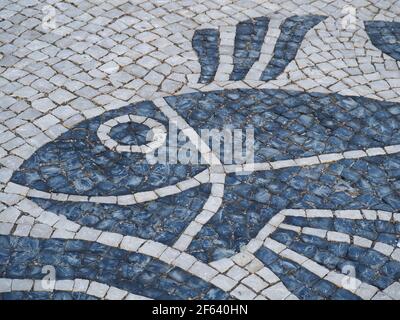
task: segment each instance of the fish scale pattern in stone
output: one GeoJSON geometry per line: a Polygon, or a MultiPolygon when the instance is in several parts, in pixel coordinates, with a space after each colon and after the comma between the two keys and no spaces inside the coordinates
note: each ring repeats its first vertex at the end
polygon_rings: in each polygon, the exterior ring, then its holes
{"type": "Polygon", "coordinates": [[[271,238],[288,246],[290,249],[303,255],[332,270],[340,272],[347,266],[354,266],[356,277],[362,281],[379,288],[383,290],[394,282],[398,280],[400,276],[400,262],[391,259],[381,253],[372,249],[368,249],[346,243],[332,242],[326,240],[312,235],[300,235],[296,232],[289,230],[277,229],[271,236],[271,238]]]}
{"type": "Polygon", "coordinates": [[[344,289],[336,287],[334,284],[320,278],[293,261],[288,260],[279,256],[268,248],[263,247],[256,252],[257,258],[261,261],[282,280],[283,284],[294,294],[300,299],[309,300],[324,300],[328,299],[341,300],[359,300],[359,297],[344,289]]]}
{"type": "Polygon", "coordinates": [[[336,210],[343,209],[371,209],[395,212],[400,209],[400,184],[398,179],[400,172],[400,158],[398,154],[389,156],[378,156],[354,160],[342,160],[332,164],[324,164],[306,167],[296,167],[260,172],[242,176],[232,174],[227,177],[224,197],[222,206],[215,216],[202,229],[189,247],[189,252],[203,261],[211,261],[230,256],[257,235],[258,231],[268,222],[270,218],[283,209],[311,209],[315,208],[336,210]]]}
{"type": "MultiPolygon", "coordinates": [[[[398,103],[383,102],[361,97],[352,97],[335,94],[309,93],[268,89],[264,90],[231,90],[189,94],[166,98],[169,104],[182,115],[189,124],[196,129],[209,129],[238,128],[243,129],[250,128],[254,129],[255,143],[254,148],[255,162],[271,161],[311,156],[326,153],[339,152],[391,145],[400,143],[400,107],[398,103]]],[[[220,157],[223,161],[223,152],[220,157]]]]}
{"type": "Polygon", "coordinates": [[[180,193],[176,195],[169,196],[145,203],[127,206],[123,206],[115,204],[103,204],[71,202],[62,202],[51,200],[36,198],[32,198],[40,207],[51,212],[64,215],[69,219],[84,226],[95,228],[101,230],[158,241],[168,245],[173,245],[179,236],[194,218],[199,214],[209,195],[211,189],[210,185],[206,184],[180,193]]]}
{"type": "Polygon", "coordinates": [[[0,272],[3,277],[22,279],[43,279],[42,269],[43,265],[53,265],[56,270],[57,280],[81,278],[108,284],[129,292],[155,299],[224,299],[228,298],[227,294],[211,285],[177,267],[172,268],[168,265],[156,259],[137,253],[130,253],[121,249],[113,248],[101,244],[75,240],[42,240],[30,238],[22,238],[11,236],[0,236],[0,272]]]}
{"type": "MultiPolygon", "coordinates": [[[[279,210],[289,208],[360,209],[369,208],[393,212],[390,221],[382,221],[389,213],[379,212],[377,221],[365,220],[287,217],[284,223],[346,233],[353,242],[356,234],[371,240],[377,251],[388,252],[399,243],[399,153],[400,80],[399,73],[399,1],[352,1],[351,7],[356,10],[358,19],[353,32],[338,31],[343,5],[331,0],[311,1],[305,10],[299,1],[211,1],[194,4],[187,1],[95,1],[55,2],[50,4],[56,11],[56,30],[44,30],[43,5],[27,0],[3,0],[0,6],[0,187],[0,291],[9,290],[11,279],[43,279],[42,265],[56,265],[58,279],[87,278],[156,299],[229,299],[228,295],[209,283],[225,288],[243,269],[257,273],[242,279],[229,293],[236,298],[267,298],[283,291],[279,283],[276,292],[265,283],[277,283],[254,270],[261,266],[256,258],[247,265],[248,254],[235,255],[279,210]],[[124,234],[134,235],[172,245],[180,234],[184,242],[202,226],[194,222],[182,235],[182,230],[193,220],[210,194],[210,185],[195,187],[178,195],[148,201],[154,194],[136,194],[135,198],[148,202],[133,206],[62,202],[34,199],[42,208],[68,217],[83,226],[120,233],[104,233],[94,242],[63,239],[76,236],[71,232],[63,232],[64,221],[50,212],[31,211],[32,189],[27,197],[25,190],[8,182],[13,181],[38,190],[89,196],[109,196],[136,193],[170,185],[194,176],[206,167],[195,165],[147,165],[142,154],[120,154],[107,150],[97,139],[96,130],[100,124],[116,116],[131,113],[156,119],[168,128],[168,119],[150,102],[135,103],[192,91],[208,92],[169,98],[172,107],[200,134],[201,128],[254,128],[256,136],[256,162],[280,160],[339,152],[341,156],[362,158],[309,166],[317,159],[302,159],[300,167],[260,172],[247,176],[226,175],[226,187],[222,175],[210,175],[215,187],[207,205],[217,211],[222,198],[222,207],[200,232],[188,251],[206,262],[228,256],[235,266],[210,280],[207,267],[201,263],[191,264],[161,263],[161,245],[148,241],[135,253],[113,248],[124,234]],[[281,20],[280,35],[266,20],[281,20]],[[372,147],[384,147],[390,156],[370,156],[374,152],[383,155],[383,149],[360,151],[372,147]],[[292,16],[306,11],[314,14],[305,16],[292,16]],[[227,90],[233,88],[254,88],[250,90],[227,90]],[[274,88],[280,90],[259,90],[255,88],[274,88]]],[[[335,234],[330,241],[287,231],[282,226],[270,237],[339,273],[344,265],[354,265],[358,277],[385,290],[372,298],[399,298],[399,264],[376,251],[338,242],[348,238],[335,234]]],[[[301,299],[356,299],[354,295],[313,275],[316,269],[309,265],[301,266],[262,248],[255,255],[280,278],[288,289],[286,298],[294,298],[293,292],[301,299]]],[[[109,135],[122,144],[143,144],[150,129],[132,123],[114,126],[109,135]]],[[[56,292],[28,292],[0,293],[0,299],[91,299],[84,294],[56,292]]],[[[115,202],[115,196],[90,201],[115,202]]],[[[398,260],[399,248],[391,256],[398,260]]],[[[85,197],[70,197],[71,202],[85,197]]],[[[59,195],[41,194],[61,199],[59,195]]]]}

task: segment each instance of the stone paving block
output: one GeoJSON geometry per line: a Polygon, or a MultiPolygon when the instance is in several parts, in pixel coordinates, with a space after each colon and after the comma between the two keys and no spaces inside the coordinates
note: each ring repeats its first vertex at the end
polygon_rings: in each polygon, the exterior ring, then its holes
{"type": "Polygon", "coordinates": [[[57,5],[57,29],[46,32],[35,3],[5,0],[0,9],[0,31],[0,256],[6,263],[0,274],[0,289],[6,299],[46,297],[117,299],[322,299],[398,299],[400,261],[398,231],[400,204],[398,193],[400,98],[399,65],[400,22],[396,21],[397,2],[379,5],[373,1],[351,3],[362,14],[352,32],[335,28],[340,11],[331,0],[312,1],[304,14],[298,2],[232,1],[221,6],[209,1],[188,6],[184,1],[134,3],[108,0],[101,4],[83,0],[77,6],[57,5]],[[47,289],[26,270],[47,262],[65,277],[47,289]],[[170,153],[163,161],[159,144],[173,136],[171,119],[178,123],[178,137],[191,139],[194,156],[187,162],[187,140],[165,145],[170,153]],[[337,266],[344,267],[351,265],[357,270],[357,288],[347,288],[337,266]],[[212,132],[211,139],[198,140],[204,128],[212,132]],[[13,264],[23,258],[29,267],[13,264]],[[109,270],[119,270],[115,278],[108,275],[109,270]],[[148,129],[159,128],[162,134],[158,136],[148,129]],[[233,135],[221,138],[226,129],[233,135]],[[237,145],[229,149],[229,139],[237,145]],[[213,148],[219,137],[220,147],[213,148]]]}

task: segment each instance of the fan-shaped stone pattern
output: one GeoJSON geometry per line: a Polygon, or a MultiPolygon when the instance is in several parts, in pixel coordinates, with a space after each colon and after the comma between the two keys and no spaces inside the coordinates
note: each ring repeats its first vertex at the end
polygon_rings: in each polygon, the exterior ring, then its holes
{"type": "Polygon", "coordinates": [[[262,261],[268,268],[276,274],[287,288],[290,291],[300,299],[305,300],[359,300],[359,297],[344,289],[336,287],[334,284],[320,278],[297,263],[278,256],[277,254],[267,248],[263,247],[256,252],[256,257],[262,261]]]}
{"type": "Polygon", "coordinates": [[[196,30],[192,39],[192,44],[193,48],[198,56],[201,67],[201,72],[200,77],[198,83],[209,83],[213,81],[218,68],[219,62],[219,49],[220,35],[218,30],[214,29],[202,29],[200,30],[196,30]]]}
{"type": "Polygon", "coordinates": [[[62,202],[44,199],[32,198],[40,207],[51,212],[64,215],[69,219],[87,227],[92,227],[101,230],[148,239],[161,242],[168,245],[173,245],[180,235],[194,218],[199,214],[210,194],[211,188],[209,183],[180,193],[176,195],[164,197],[153,201],[129,206],[123,206],[112,204],[102,204],[75,202],[62,202]]]}
{"type": "Polygon", "coordinates": [[[396,281],[400,280],[400,263],[391,259],[383,254],[377,251],[341,242],[331,242],[316,236],[300,234],[290,230],[277,229],[271,236],[272,239],[284,244],[294,251],[299,253],[313,260],[331,270],[335,270],[340,272],[348,266],[355,267],[355,274],[357,278],[382,290],[386,288],[396,281]]]}
{"type": "Polygon", "coordinates": [[[250,19],[239,23],[237,26],[235,40],[233,61],[234,67],[229,79],[235,81],[244,79],[253,64],[259,59],[262,46],[268,29],[269,21],[268,17],[259,17],[254,19],[250,19]]]}
{"type": "Polygon", "coordinates": [[[0,300],[58,300],[98,300],[96,297],[88,295],[84,293],[78,292],[72,292],[58,291],[56,290],[52,292],[23,292],[17,291],[0,294],[0,300]]]}
{"type": "MultiPolygon", "coordinates": [[[[134,114],[155,119],[168,129],[168,121],[162,113],[156,108],[152,102],[144,102],[107,112],[97,117],[82,122],[53,141],[48,143],[39,149],[28,159],[22,165],[12,176],[11,181],[28,187],[47,192],[57,192],[77,195],[100,196],[122,195],[151,190],[161,187],[171,185],[195,175],[205,169],[205,166],[173,164],[158,164],[150,165],[143,154],[126,152],[118,153],[111,150],[101,143],[97,135],[97,128],[103,123],[113,118],[127,114],[134,114]]],[[[124,125],[120,124],[113,128],[111,135],[127,143],[133,140],[143,141],[143,136],[147,135],[148,127],[130,123],[124,125]],[[136,130],[130,131],[130,126],[136,130]],[[137,132],[137,136],[133,136],[137,132]]]]}
{"type": "Polygon", "coordinates": [[[72,279],[86,279],[117,287],[132,293],[155,299],[225,299],[230,298],[227,294],[211,285],[179,268],[170,266],[156,259],[137,253],[133,253],[99,244],[76,240],[42,240],[22,237],[0,236],[0,277],[18,279],[43,279],[42,268],[45,264],[55,266],[57,280],[72,279]]]}
{"type": "MultiPolygon", "coordinates": [[[[400,140],[400,104],[379,101],[361,97],[350,97],[337,94],[307,93],[294,91],[241,89],[190,94],[167,98],[167,102],[198,132],[202,129],[211,129],[237,128],[242,129],[253,128],[256,142],[254,146],[255,162],[271,161],[311,156],[326,153],[333,153],[399,144],[400,140]]],[[[223,152],[220,155],[223,162],[223,152]]]]}
{"type": "Polygon", "coordinates": [[[400,22],[378,21],[364,21],[366,31],[370,38],[374,46],[378,48],[383,52],[390,56],[396,60],[400,61],[400,22]]]}
{"type": "Polygon", "coordinates": [[[271,171],[257,172],[250,175],[227,175],[223,203],[220,209],[198,234],[189,247],[189,252],[202,261],[213,261],[229,256],[239,251],[241,247],[257,236],[258,232],[275,214],[284,209],[329,209],[334,210],[347,209],[371,209],[397,212],[400,208],[400,155],[395,155],[364,158],[357,160],[342,160],[335,163],[305,167],[293,167],[271,171]]]}
{"type": "Polygon", "coordinates": [[[376,241],[396,247],[400,239],[400,223],[390,221],[374,220],[376,221],[368,220],[355,220],[349,219],[327,218],[309,218],[288,216],[285,219],[284,223],[302,227],[307,227],[339,232],[353,235],[365,238],[374,242],[376,241]]]}
{"type": "Polygon", "coordinates": [[[295,15],[286,19],[280,26],[281,33],[274,49],[274,53],[270,61],[261,76],[261,80],[266,81],[276,79],[285,69],[290,62],[295,59],[298,50],[307,32],[328,17],[324,16],[316,15],[309,15],[299,16],[295,15]]]}

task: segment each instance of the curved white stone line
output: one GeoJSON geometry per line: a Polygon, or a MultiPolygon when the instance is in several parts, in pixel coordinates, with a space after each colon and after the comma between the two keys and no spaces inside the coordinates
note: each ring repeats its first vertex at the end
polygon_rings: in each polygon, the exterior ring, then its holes
{"type": "MultiPolygon", "coordinates": [[[[27,224],[26,219],[19,222],[24,225],[20,227],[13,224],[18,218],[19,214],[15,218],[0,224],[0,233],[41,238],[79,239],[88,241],[92,241],[134,252],[138,252],[158,259],[170,265],[179,267],[205,281],[210,282],[224,291],[229,292],[225,281],[219,281],[223,275],[213,267],[198,260],[193,256],[179,250],[155,241],[142,239],[94,229],[81,226],[61,216],[45,211],[28,199],[23,199],[25,204],[19,207],[35,217],[27,224]],[[33,224],[37,220],[42,222],[33,224]],[[212,279],[216,279],[214,284],[212,279]]],[[[211,182],[212,186],[211,194],[202,211],[196,218],[194,222],[199,223],[208,221],[217,210],[222,202],[225,176],[221,162],[211,151],[207,144],[203,142],[194,130],[166,104],[164,98],[154,102],[164,114],[171,120],[176,122],[178,126],[189,138],[199,151],[204,159],[210,166],[210,172],[203,171],[197,179],[200,183],[211,182]]],[[[196,225],[191,224],[182,236],[198,232],[196,225]]],[[[230,284],[236,282],[230,278],[230,284]]]]}
{"type": "MultiPolygon", "coordinates": [[[[255,239],[252,239],[242,251],[229,259],[222,259],[209,264],[218,270],[225,271],[224,267],[228,262],[239,264],[235,266],[237,273],[245,273],[247,269],[238,266],[243,266],[247,265],[249,271],[258,264],[263,264],[253,254],[267,242],[269,248],[274,250],[278,253],[286,249],[283,255],[286,258],[292,258],[297,262],[301,264],[312,272],[322,277],[329,275],[327,280],[337,284],[339,279],[345,283],[351,283],[350,278],[338,273],[333,273],[309,259],[298,254],[287,248],[282,247],[280,243],[268,238],[270,234],[278,228],[285,228],[299,232],[299,227],[284,224],[283,221],[286,216],[317,217],[336,217],[345,218],[362,219],[360,213],[361,211],[365,219],[372,220],[376,218],[387,221],[394,219],[400,222],[400,215],[396,213],[392,214],[384,211],[366,210],[336,210],[338,211],[311,209],[307,210],[299,209],[287,209],[280,212],[277,218],[274,219],[261,230],[255,239]]],[[[268,268],[264,266],[259,270],[252,274],[262,277],[268,284],[268,288],[264,289],[258,298],[279,299],[297,299],[294,295],[290,293],[282,283],[278,283],[280,279],[268,268]]],[[[362,283],[358,280],[353,280],[357,287],[355,293],[365,299],[369,299],[379,290],[374,287],[366,283],[362,283]]],[[[315,235],[321,231],[310,228],[303,228],[303,233],[315,235]]],[[[397,261],[400,256],[400,249],[396,249],[390,257],[397,261]]],[[[358,239],[354,238],[356,246],[361,239],[359,236],[358,239]]],[[[241,292],[235,292],[235,297],[241,292]]],[[[247,281],[241,280],[239,284],[247,281]]],[[[326,234],[327,230],[321,230],[326,234]]],[[[383,245],[382,250],[387,249],[383,245]]]]}
{"type": "MultiPolygon", "coordinates": [[[[250,276],[255,275],[263,277],[269,286],[260,295],[269,298],[278,299],[283,289],[282,284],[275,288],[276,280],[268,268],[263,267],[261,271],[253,272],[247,277],[239,282],[231,278],[231,271],[225,272],[233,266],[243,270],[242,266],[246,266],[250,272],[255,259],[251,252],[255,252],[264,244],[262,239],[268,231],[272,232],[280,225],[285,216],[295,215],[318,216],[327,217],[327,210],[283,210],[269,222],[269,230],[262,230],[257,239],[253,239],[242,252],[229,259],[225,259],[207,264],[201,262],[191,255],[176,249],[154,241],[97,230],[92,228],[82,227],[78,224],[68,220],[63,216],[59,216],[53,213],[45,211],[28,199],[24,199],[18,206],[21,210],[30,209],[27,213],[37,217],[29,221],[26,217],[20,217],[20,212],[16,212],[14,216],[15,223],[10,222],[0,223],[0,233],[4,235],[4,225],[10,226],[8,234],[12,234],[16,236],[30,236],[34,238],[46,238],[77,239],[95,242],[133,252],[141,253],[158,259],[172,266],[177,266],[190,273],[214,285],[238,298],[246,299],[250,297],[256,298],[256,293],[250,294],[248,290],[242,287],[251,283],[250,276]],[[45,228],[47,226],[48,233],[44,236],[45,228]],[[318,211],[325,212],[317,215],[318,211]],[[27,226],[29,230],[26,232],[27,226]]],[[[309,261],[306,267],[318,269],[319,267],[309,261]]],[[[280,244],[267,239],[270,248],[274,242],[276,247],[281,248],[280,244]]],[[[338,275],[331,273],[328,280],[337,279],[338,275]]],[[[291,299],[296,298],[292,295],[284,296],[291,299]]],[[[363,285],[362,290],[372,289],[363,285]]],[[[7,216],[11,219],[12,215],[10,211],[7,216]]],[[[0,220],[4,222],[4,216],[0,216],[0,220]]],[[[388,215],[381,215],[386,220],[388,215]]],[[[348,210],[350,215],[354,210],[348,210]]],[[[346,210],[341,210],[341,215],[346,210]]]]}
{"type": "MultiPolygon", "coordinates": [[[[271,80],[267,82],[258,80],[246,79],[242,81],[229,81],[229,80],[214,82],[208,84],[194,83],[189,83],[176,93],[178,95],[186,93],[202,92],[206,92],[229,89],[272,89],[289,90],[308,93],[319,93],[326,94],[328,89],[328,93],[337,93],[347,97],[365,97],[365,94],[349,89],[343,90],[333,90],[318,86],[307,90],[294,82],[289,82],[289,80],[271,80]]],[[[384,101],[399,102],[400,91],[395,98],[383,98],[379,96],[370,94],[366,97],[380,101],[384,101]]],[[[392,89],[396,92],[396,87],[392,89]]]]}
{"type": "Polygon", "coordinates": [[[233,70],[233,62],[234,46],[236,30],[236,26],[224,26],[220,28],[220,44],[219,49],[220,59],[218,68],[216,74],[214,78],[214,82],[227,81],[230,75],[233,70]]]}
{"type": "MultiPolygon", "coordinates": [[[[13,234],[17,236],[30,236],[36,238],[47,238],[78,239],[96,242],[134,252],[142,253],[159,259],[173,266],[177,266],[198,277],[209,282],[219,273],[215,269],[186,253],[158,242],[94,229],[82,226],[69,220],[64,216],[45,211],[28,199],[23,199],[23,205],[18,207],[32,218],[27,224],[26,218],[19,222],[21,226],[17,226],[16,222],[20,215],[20,211],[5,215],[5,219],[0,219],[0,234],[13,234]]],[[[170,108],[163,98],[154,101],[155,105],[172,121],[176,122],[178,127],[192,142],[210,168],[196,176],[196,180],[200,183],[210,182],[213,184],[211,194],[202,211],[196,218],[197,222],[204,221],[212,216],[205,217],[204,213],[208,211],[214,214],[218,209],[222,201],[225,176],[222,165],[217,156],[214,155],[208,146],[188,124],[170,108]]],[[[22,197],[28,195],[29,188],[10,184],[6,192],[13,192],[22,197]]],[[[37,192],[30,196],[48,197],[49,194],[37,192]]],[[[117,201],[113,198],[91,199],[98,201],[117,201]]],[[[186,232],[194,235],[193,224],[186,232]]]]}
{"type": "Polygon", "coordinates": [[[385,243],[381,242],[374,242],[366,238],[342,232],[330,231],[322,229],[306,227],[303,228],[282,223],[278,228],[295,231],[302,234],[312,235],[331,242],[339,242],[346,243],[377,251],[386,256],[396,261],[400,261],[400,249],[385,243]]]}
{"type": "Polygon", "coordinates": [[[253,65],[247,74],[244,80],[260,80],[261,76],[263,72],[266,68],[273,55],[275,47],[281,31],[279,27],[284,20],[282,19],[276,19],[272,18],[269,23],[268,28],[261,50],[260,58],[253,65]]]}
{"type": "Polygon", "coordinates": [[[247,300],[254,299],[287,300],[295,300],[299,299],[295,295],[291,293],[278,277],[266,266],[250,252],[243,251],[229,258],[225,258],[211,263],[209,264],[221,272],[225,272],[224,276],[220,278],[216,278],[212,281],[224,281],[226,286],[231,285],[231,295],[239,299],[243,299],[247,300]]]}
{"type": "MultiPolygon", "coordinates": [[[[382,148],[370,148],[363,150],[353,150],[340,153],[333,153],[290,160],[285,160],[261,163],[253,163],[241,165],[224,165],[223,168],[224,173],[236,172],[235,173],[278,169],[297,166],[307,166],[338,161],[342,159],[357,159],[371,156],[396,153],[400,152],[400,145],[395,145],[382,148]]],[[[194,129],[189,126],[185,120],[176,113],[166,102],[162,97],[153,102],[171,121],[175,121],[180,129],[186,134],[202,155],[211,155],[205,157],[210,159],[209,163],[212,167],[219,167],[222,165],[217,156],[211,152],[208,146],[199,136],[194,129]]],[[[204,224],[209,221],[222,205],[223,193],[223,180],[222,185],[221,199],[210,198],[203,209],[199,216],[190,224],[173,246],[182,250],[186,250],[192,241],[194,237],[201,229],[204,224]],[[212,210],[205,208],[210,202],[212,210]]],[[[210,175],[210,182],[213,179],[210,175]]]]}
{"type": "MultiPolygon", "coordinates": [[[[330,214],[325,210],[283,210],[268,223],[269,227],[259,232],[258,239],[251,241],[242,252],[224,261],[214,261],[207,265],[199,261],[194,257],[186,253],[157,242],[98,230],[81,226],[71,221],[48,212],[33,204],[28,212],[38,217],[29,222],[26,216],[18,219],[21,213],[17,213],[15,220],[19,220],[15,223],[0,223],[0,233],[4,234],[4,224],[10,225],[9,233],[18,236],[30,236],[34,238],[47,238],[78,239],[95,242],[110,246],[118,247],[124,250],[141,253],[159,259],[168,264],[179,267],[196,276],[214,285],[238,298],[246,299],[250,297],[256,298],[256,294],[249,294],[243,286],[247,281],[251,283],[250,276],[239,282],[229,277],[231,271],[227,272],[235,263],[237,268],[244,266],[250,270],[252,269],[251,265],[256,259],[250,254],[250,259],[245,255],[257,251],[263,244],[278,253],[287,250],[281,255],[286,258],[290,258],[297,262],[302,262],[303,266],[316,274],[321,274],[325,269],[314,262],[294,252],[271,239],[262,240],[268,232],[270,233],[280,226],[285,216],[317,216],[326,217],[330,214]],[[20,234],[28,224],[36,221],[38,228],[32,233],[20,234]],[[46,237],[37,233],[43,232],[46,225],[51,230],[46,237]],[[59,220],[53,220],[57,216],[59,220]],[[319,211],[324,213],[317,214],[319,211]]],[[[268,298],[277,299],[282,290],[282,284],[275,288],[276,280],[268,281],[265,273],[272,272],[265,266],[262,272],[255,272],[256,275],[262,274],[269,285],[261,295],[268,298]]],[[[352,290],[356,294],[366,299],[375,289],[371,286],[357,282],[357,289],[352,290]]],[[[336,284],[340,281],[346,281],[346,276],[336,272],[331,272],[326,273],[326,280],[336,284]]],[[[27,207],[29,200],[24,199],[19,207],[22,209],[27,207]]],[[[348,210],[348,214],[341,210],[339,214],[349,216],[356,210],[348,210]]],[[[292,295],[286,295],[286,298],[296,298],[292,295]]],[[[387,220],[387,215],[380,215],[387,220]]],[[[34,225],[29,228],[34,230],[34,225]]],[[[371,216],[371,210],[367,210],[371,216]]],[[[8,217],[13,216],[9,213],[8,217]]]]}
{"type": "Polygon", "coordinates": [[[76,293],[83,293],[102,300],[154,300],[144,296],[133,294],[119,288],[95,281],[85,279],[63,280],[46,281],[42,280],[24,279],[0,278],[0,293],[13,292],[51,292],[58,291],[76,293]]]}
{"type": "MultiPolygon", "coordinates": [[[[290,225],[284,223],[280,223],[279,228],[290,230],[300,233],[316,236],[332,242],[341,242],[353,244],[362,247],[375,250],[388,257],[396,261],[400,261],[400,249],[385,243],[372,241],[366,238],[346,233],[308,227],[302,227],[290,225]]],[[[298,209],[280,211],[286,216],[293,216],[309,218],[334,218],[356,220],[370,220],[375,221],[379,220],[384,221],[395,221],[400,222],[400,213],[395,213],[379,210],[337,210],[333,211],[329,210],[309,209],[304,210],[298,209]]]]}
{"type": "Polygon", "coordinates": [[[164,125],[154,119],[136,115],[132,114],[121,116],[111,119],[100,125],[97,131],[97,135],[100,141],[108,148],[114,151],[119,152],[145,153],[146,154],[152,152],[163,145],[166,139],[167,131],[164,125]],[[143,145],[128,145],[120,144],[109,136],[109,134],[113,127],[117,126],[119,124],[129,123],[130,122],[142,124],[150,128],[150,132],[153,136],[153,140],[143,145]]]}
{"type": "Polygon", "coordinates": [[[286,209],[282,210],[278,213],[286,216],[290,216],[310,218],[336,218],[356,220],[368,220],[395,221],[400,222],[400,213],[394,212],[394,213],[386,211],[381,210],[361,209],[338,210],[320,209],[286,209]]]}
{"type": "Polygon", "coordinates": [[[221,179],[221,183],[212,184],[211,191],[211,196],[207,200],[203,208],[203,209],[187,227],[182,233],[178,239],[173,246],[175,248],[184,251],[188,248],[190,244],[203,227],[216,213],[219,209],[222,204],[225,176],[221,174],[220,179],[221,179]]]}
{"type": "MultiPolygon", "coordinates": [[[[174,265],[179,266],[191,273],[209,282],[213,281],[218,276],[223,276],[214,268],[209,266],[215,262],[208,265],[201,262],[192,256],[179,250],[164,245],[155,241],[140,239],[135,237],[123,236],[118,234],[82,227],[79,235],[76,239],[80,238],[90,241],[94,241],[113,246],[124,246],[125,248],[151,256],[168,261],[174,265]]],[[[225,178],[223,167],[216,156],[212,154],[207,145],[201,141],[193,129],[188,126],[185,121],[181,118],[167,105],[161,105],[163,113],[169,113],[170,117],[175,119],[185,131],[192,141],[200,141],[200,144],[196,144],[203,155],[207,155],[208,162],[210,166],[210,183],[212,174],[217,179],[225,178]]],[[[51,236],[55,238],[75,238],[74,233],[69,230],[60,228],[56,230],[50,227],[52,230],[47,238],[51,236]]],[[[42,210],[42,214],[39,214],[38,221],[50,221],[51,226],[55,214],[42,210]]],[[[252,239],[246,247],[249,250],[255,250],[260,247],[259,243],[260,239],[252,239]]],[[[9,234],[14,228],[13,224],[7,221],[0,224],[0,231],[7,229],[9,234]]],[[[21,233],[26,233],[26,225],[22,224],[22,228],[15,228],[14,234],[22,237],[21,233]]],[[[63,218],[63,223],[69,226],[66,228],[74,229],[76,224],[63,218]]],[[[40,223],[38,228],[36,228],[35,233],[43,231],[43,227],[46,223],[40,223]]],[[[390,153],[395,153],[397,146],[389,146],[390,153]]],[[[218,286],[226,292],[226,284],[218,286]]],[[[285,164],[280,163],[278,167],[285,164]]],[[[12,215],[7,215],[7,219],[12,215]]],[[[33,238],[38,236],[31,235],[33,238]]],[[[38,213],[33,210],[32,213],[38,213]]],[[[220,183],[222,187],[224,183],[220,183]]]]}
{"type": "Polygon", "coordinates": [[[35,198],[50,199],[65,202],[84,202],[104,204],[132,205],[155,200],[164,197],[176,194],[198,186],[201,184],[210,182],[210,178],[209,169],[206,169],[193,177],[179,182],[174,185],[159,188],[152,190],[130,194],[114,196],[88,196],[74,195],[62,193],[52,193],[26,187],[12,182],[8,182],[4,190],[5,193],[31,197],[35,198]]]}
{"type": "Polygon", "coordinates": [[[164,98],[159,98],[153,101],[153,102],[158,109],[170,120],[168,121],[175,123],[178,129],[180,129],[185,136],[187,136],[190,141],[193,145],[199,152],[206,163],[211,166],[216,167],[221,167],[222,165],[219,159],[212,151],[209,147],[207,143],[203,141],[196,131],[174,110],[168,105],[164,98]]]}
{"type": "MultiPolygon", "coordinates": [[[[345,288],[347,290],[359,296],[364,299],[370,299],[381,290],[373,286],[335,271],[331,271],[323,266],[308,258],[290,249],[285,245],[274,240],[269,237],[272,233],[282,226],[298,232],[297,226],[289,226],[283,223],[286,216],[297,216],[310,218],[317,217],[333,217],[353,219],[364,219],[373,220],[378,219],[387,221],[393,219],[400,219],[399,213],[389,213],[384,211],[366,210],[336,210],[336,211],[321,209],[286,209],[281,211],[273,217],[270,220],[259,232],[257,236],[253,239],[243,248],[242,252],[253,254],[263,246],[273,251],[280,256],[293,261],[322,278],[334,284],[339,287],[342,287],[348,283],[353,285],[345,288]]],[[[397,260],[400,255],[400,249],[398,248],[391,252],[391,257],[397,260]]],[[[334,238],[339,239],[346,239],[340,237],[339,233],[333,233],[334,238]]],[[[379,244],[377,248],[383,251],[388,248],[379,244]]],[[[308,230],[316,232],[319,230],[308,230]]]]}
{"type": "MultiPolygon", "coordinates": [[[[249,242],[243,249],[243,251],[247,251],[253,254],[258,250],[274,231],[282,225],[282,224],[287,227],[283,222],[286,216],[293,216],[311,218],[331,218],[335,217],[340,218],[353,219],[380,220],[389,221],[393,219],[400,221],[400,213],[394,213],[378,210],[337,210],[315,209],[284,209],[271,218],[259,232],[256,237],[249,241],[249,242]]],[[[393,252],[392,256],[396,254],[400,256],[400,248],[398,248],[393,252]]],[[[292,229],[298,230],[296,226],[291,226],[292,229]]]]}
{"type": "MultiPolygon", "coordinates": [[[[180,268],[189,273],[198,277],[207,282],[212,283],[212,279],[219,275],[219,272],[208,264],[202,262],[191,255],[156,241],[144,239],[132,236],[125,236],[121,234],[105,231],[83,226],[66,218],[65,216],[46,211],[30,200],[25,198],[20,201],[15,207],[11,207],[4,210],[0,213],[0,235],[12,235],[22,237],[29,237],[41,239],[70,239],[81,240],[98,243],[112,247],[119,248],[126,251],[140,253],[158,259],[171,266],[180,268]]],[[[226,292],[226,285],[219,283],[213,284],[226,292]]]]}
{"type": "MultiPolygon", "coordinates": [[[[175,194],[196,186],[200,184],[209,182],[223,184],[226,173],[250,173],[256,171],[261,171],[274,170],[291,167],[302,167],[335,162],[344,159],[359,159],[373,156],[394,154],[400,152],[400,145],[396,145],[386,146],[382,148],[370,148],[363,150],[357,150],[347,151],[343,153],[336,153],[324,154],[308,157],[260,163],[249,163],[241,165],[222,165],[206,144],[201,139],[193,129],[186,128],[184,132],[190,136],[192,141],[202,141],[195,145],[201,152],[204,158],[208,160],[211,168],[205,170],[194,177],[170,186],[156,189],[151,191],[139,192],[131,195],[111,196],[86,196],[72,195],[60,193],[50,193],[30,188],[10,182],[5,187],[4,192],[8,193],[47,199],[52,199],[60,201],[87,202],[102,203],[108,204],[112,203],[124,205],[130,205],[143,202],[151,201],[164,196],[175,194]]],[[[221,196],[223,196],[223,190],[218,192],[221,196]]],[[[217,186],[219,191],[222,186],[217,186]]]]}
{"type": "Polygon", "coordinates": [[[380,291],[378,288],[360,280],[358,278],[349,276],[336,271],[332,271],[312,260],[290,249],[285,245],[270,238],[268,238],[264,244],[265,247],[271,250],[281,257],[292,261],[323,279],[331,283],[340,288],[343,288],[349,291],[365,300],[371,299],[376,293],[380,291]]]}
{"type": "Polygon", "coordinates": [[[313,156],[294,159],[283,160],[259,163],[248,163],[241,165],[224,165],[225,172],[232,173],[262,171],[273,170],[291,167],[302,167],[335,162],[344,159],[359,159],[367,157],[382,155],[388,155],[398,153],[400,152],[400,145],[391,145],[389,146],[369,148],[362,150],[352,150],[341,153],[336,153],[322,154],[313,156]]]}
{"type": "Polygon", "coordinates": [[[210,167],[210,171],[209,182],[212,183],[211,194],[204,205],[202,210],[183,232],[173,246],[173,247],[183,251],[187,249],[194,238],[206,223],[211,219],[221,206],[223,201],[225,177],[226,177],[222,164],[217,156],[212,151],[206,142],[204,142],[195,130],[187,124],[187,122],[172,109],[163,98],[155,99],[154,103],[169,120],[174,122],[177,126],[188,138],[201,155],[201,156],[210,167]]]}

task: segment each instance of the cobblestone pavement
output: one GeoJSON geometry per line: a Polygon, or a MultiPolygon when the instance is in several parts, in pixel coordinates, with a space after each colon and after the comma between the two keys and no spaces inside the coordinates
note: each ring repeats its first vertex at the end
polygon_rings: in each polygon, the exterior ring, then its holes
{"type": "Polygon", "coordinates": [[[400,2],[396,0],[335,1],[255,0],[150,0],[72,0],[66,1],[2,0],[0,10],[0,299],[400,299],[400,2]],[[254,160],[250,163],[228,163],[222,155],[213,151],[210,142],[199,139],[200,130],[247,129],[254,128],[254,160]],[[195,163],[149,163],[147,155],[160,147],[171,134],[171,124],[176,124],[179,134],[191,142],[202,162],[195,163]]]}

